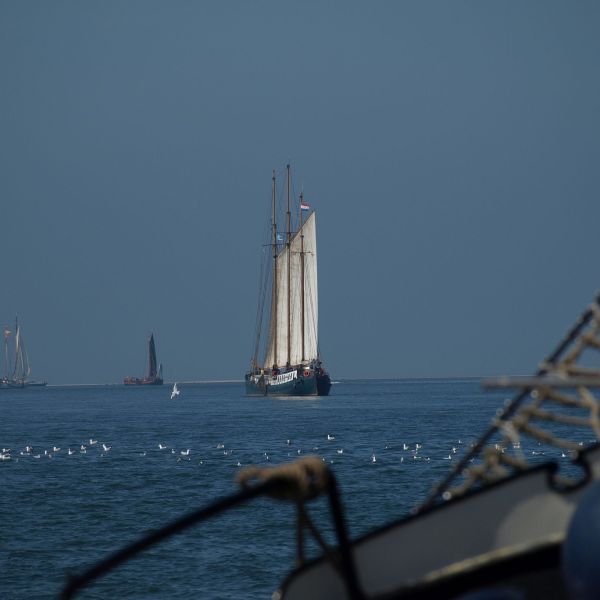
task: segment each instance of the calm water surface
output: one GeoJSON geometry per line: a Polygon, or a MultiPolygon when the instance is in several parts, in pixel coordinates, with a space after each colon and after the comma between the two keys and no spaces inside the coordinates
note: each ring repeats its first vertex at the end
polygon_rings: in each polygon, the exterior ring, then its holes
{"type": "MultiPolygon", "coordinates": [[[[450,468],[449,454],[454,446],[458,455],[487,427],[504,396],[482,391],[478,380],[342,381],[333,386],[330,397],[313,399],[245,398],[242,383],[180,385],[181,395],[170,401],[170,386],[151,388],[99,387],[50,387],[43,389],[1,390],[0,448],[12,447],[13,460],[0,462],[0,510],[3,517],[0,532],[0,597],[8,599],[56,598],[69,572],[77,572],[145,533],[214,500],[237,491],[234,479],[240,465],[284,463],[311,453],[325,458],[338,477],[351,537],[405,515],[450,468]],[[430,460],[410,460],[415,443],[423,444],[419,452],[430,460]],[[31,455],[20,454],[28,444],[35,449],[31,455]],[[180,454],[190,448],[189,458],[180,454]]],[[[145,553],[83,591],[79,598],[268,598],[294,564],[294,514],[291,507],[262,498],[205,523],[145,553]]],[[[326,504],[319,500],[311,507],[318,523],[331,532],[326,504]]]]}

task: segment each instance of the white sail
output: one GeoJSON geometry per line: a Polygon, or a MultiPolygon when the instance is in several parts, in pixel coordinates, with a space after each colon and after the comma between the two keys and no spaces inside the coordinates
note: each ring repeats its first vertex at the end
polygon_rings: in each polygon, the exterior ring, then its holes
{"type": "Polygon", "coordinates": [[[265,361],[265,366],[270,367],[274,365],[284,366],[289,362],[292,366],[318,358],[318,298],[316,232],[316,219],[314,211],[292,239],[289,247],[284,248],[277,257],[274,301],[271,311],[271,323],[265,361]]]}

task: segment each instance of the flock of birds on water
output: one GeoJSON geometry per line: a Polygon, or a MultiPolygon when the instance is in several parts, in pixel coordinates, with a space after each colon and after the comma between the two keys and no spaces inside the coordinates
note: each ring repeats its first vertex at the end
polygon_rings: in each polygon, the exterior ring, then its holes
{"type": "MultiPolygon", "coordinates": [[[[179,450],[159,441],[152,450],[136,450],[124,449],[130,455],[145,457],[152,453],[170,455],[178,462],[195,460],[201,466],[217,456],[230,457],[230,465],[237,468],[259,463],[271,463],[273,454],[278,456],[275,462],[283,462],[301,457],[304,452],[302,448],[293,448],[292,439],[286,439],[283,452],[264,452],[258,461],[245,461],[245,465],[234,456],[239,452],[231,448],[227,448],[222,441],[211,447],[211,455],[207,461],[207,453],[198,451],[188,447],[179,450]]],[[[112,456],[113,446],[90,437],[85,443],[78,443],[64,448],[54,445],[46,450],[28,445],[18,452],[9,447],[2,447],[0,455],[0,462],[40,459],[51,459],[61,457],[75,457],[89,455],[101,458],[112,456]]],[[[367,460],[367,453],[361,452],[362,460],[374,464],[381,462],[388,465],[393,460],[395,465],[420,461],[431,463],[439,461],[452,461],[461,457],[463,448],[471,450],[473,443],[466,445],[459,439],[450,449],[447,455],[441,456],[436,452],[436,458],[422,452],[423,444],[418,442],[410,444],[403,442],[397,445],[387,444],[377,454],[373,448],[367,460]],[[393,453],[394,458],[390,460],[390,451],[400,451],[400,455],[393,453]],[[385,459],[381,460],[383,454],[385,459]]],[[[348,455],[343,446],[326,444],[328,457],[322,453],[325,448],[312,446],[312,454],[317,455],[325,462],[332,464],[348,455]],[[330,451],[335,447],[335,455],[330,451]]],[[[534,459],[573,458],[572,454],[561,451],[557,454],[555,449],[552,453],[538,445],[538,449],[526,452],[534,459]]],[[[327,443],[336,442],[336,437],[328,433],[325,439],[327,443]]],[[[521,445],[517,443],[512,445],[515,452],[521,452],[521,445]]],[[[502,452],[509,449],[496,443],[496,449],[502,452]]],[[[470,458],[470,462],[478,461],[476,458],[470,458]]]]}
{"type": "MultiPolygon", "coordinates": [[[[0,462],[5,463],[9,461],[17,462],[23,459],[50,459],[65,455],[69,457],[93,454],[101,458],[110,456],[113,447],[105,442],[99,443],[97,439],[89,438],[87,442],[69,446],[64,449],[55,445],[48,449],[41,450],[30,445],[26,445],[22,450],[14,452],[11,447],[2,447],[0,454],[0,462]]],[[[423,444],[418,442],[410,444],[403,442],[399,446],[386,444],[383,450],[387,451],[400,449],[402,454],[394,459],[396,463],[403,464],[406,458],[407,462],[417,461],[432,462],[438,460],[451,461],[459,456],[459,450],[463,447],[463,443],[460,439],[449,449],[448,454],[434,458],[421,452],[423,444]]],[[[199,465],[205,464],[206,459],[198,456],[198,452],[188,448],[178,450],[159,441],[154,450],[158,452],[173,455],[177,461],[191,461],[194,457],[199,465]]],[[[557,457],[555,449],[552,454],[538,442],[536,449],[527,452],[533,460],[543,458],[547,460],[557,457]]],[[[302,448],[291,449],[292,439],[287,439],[285,444],[288,449],[286,459],[297,458],[303,454],[302,448]]],[[[233,455],[234,449],[226,448],[224,443],[220,442],[216,444],[216,450],[221,451],[223,457],[229,457],[233,455]]],[[[513,451],[523,457],[525,454],[521,448],[520,442],[513,442],[512,447],[513,451]]],[[[375,449],[371,449],[369,463],[376,464],[378,459],[375,449]]],[[[179,396],[180,392],[175,382],[170,396],[171,400],[179,396]]],[[[264,463],[271,463],[271,456],[266,450],[260,459],[264,463]]],[[[238,459],[233,465],[237,468],[252,464],[256,464],[257,460],[244,464],[238,459]]],[[[503,453],[509,449],[506,445],[495,444],[495,449],[503,453]]],[[[560,459],[573,458],[573,454],[560,451],[560,459]]],[[[143,457],[148,456],[148,450],[137,450],[136,455],[143,457]]],[[[326,437],[327,442],[335,442],[337,437],[328,433],[326,437]]],[[[344,447],[336,447],[336,454],[341,457],[344,453],[344,447]]],[[[334,465],[334,459],[320,456],[323,461],[334,465]]],[[[312,453],[317,454],[322,450],[319,446],[312,446],[312,453]]],[[[467,446],[469,450],[475,445],[471,443],[467,446]]],[[[470,462],[475,462],[477,458],[470,458],[470,462]]],[[[579,442],[579,446],[584,446],[584,442],[579,442]]]]}

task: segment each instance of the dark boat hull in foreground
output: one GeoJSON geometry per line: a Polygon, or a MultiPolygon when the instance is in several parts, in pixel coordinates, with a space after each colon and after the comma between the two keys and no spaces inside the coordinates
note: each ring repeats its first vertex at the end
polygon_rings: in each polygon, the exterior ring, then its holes
{"type": "Polygon", "coordinates": [[[280,396],[328,396],[331,386],[331,378],[323,369],[313,370],[306,370],[299,368],[275,375],[268,373],[249,373],[245,375],[246,395],[253,396],[263,396],[267,395],[280,396]]]}

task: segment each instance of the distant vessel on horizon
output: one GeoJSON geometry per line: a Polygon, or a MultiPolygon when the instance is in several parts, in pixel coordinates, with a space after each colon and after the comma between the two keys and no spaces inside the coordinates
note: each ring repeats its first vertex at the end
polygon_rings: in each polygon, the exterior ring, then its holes
{"type": "Polygon", "coordinates": [[[11,365],[11,353],[9,349],[9,341],[13,332],[7,327],[4,328],[4,343],[5,373],[0,382],[0,388],[11,388],[40,387],[48,385],[46,381],[36,381],[28,379],[31,372],[31,367],[26,349],[24,344],[20,326],[18,322],[18,317],[15,317],[15,330],[13,358],[11,365]]]}
{"type": "Polygon", "coordinates": [[[124,385],[163,385],[162,368],[162,363],[157,367],[156,351],[153,333],[151,333],[148,342],[148,374],[145,378],[127,377],[124,380],[124,385]]]}
{"type": "Polygon", "coordinates": [[[277,231],[277,205],[275,171],[272,180],[272,208],[270,246],[272,251],[271,268],[263,268],[264,277],[261,286],[254,353],[251,363],[251,370],[245,375],[246,395],[309,396],[327,396],[331,387],[330,375],[325,371],[319,354],[318,337],[318,309],[316,215],[300,194],[298,210],[298,231],[292,231],[291,193],[291,176],[289,163],[286,168],[287,174],[287,200],[286,227],[284,231],[277,231]],[[270,299],[270,316],[267,330],[268,334],[263,361],[259,362],[262,323],[266,305],[270,299]],[[271,296],[267,293],[270,278],[271,296]],[[309,214],[304,221],[304,213],[309,214]]]}

